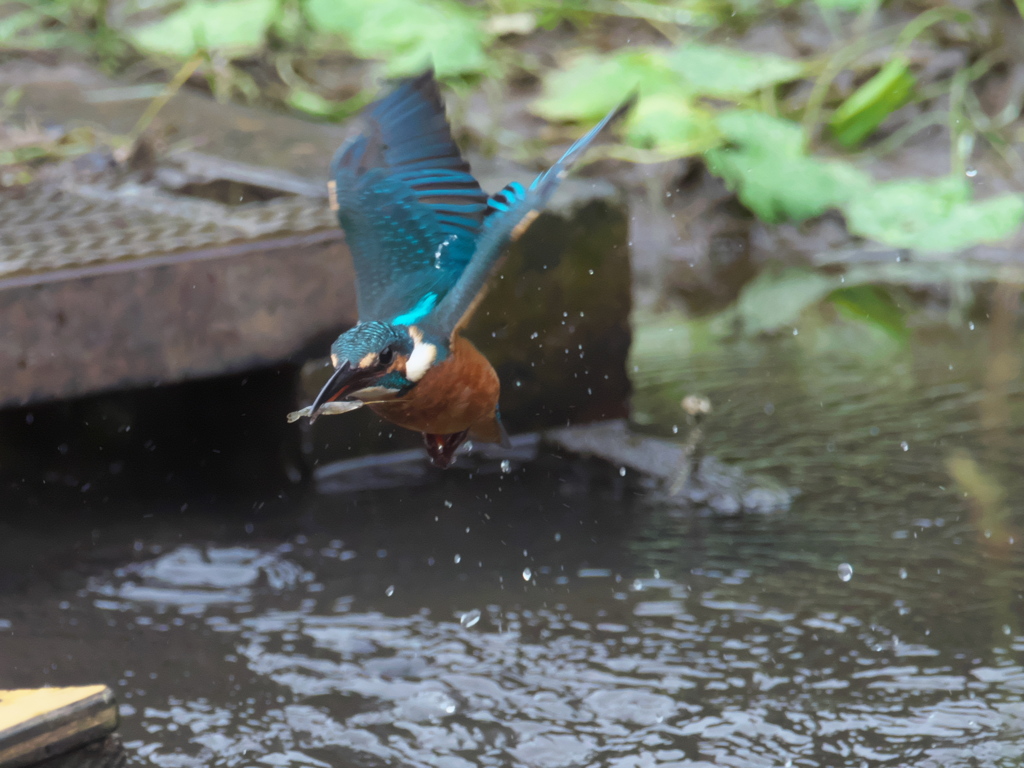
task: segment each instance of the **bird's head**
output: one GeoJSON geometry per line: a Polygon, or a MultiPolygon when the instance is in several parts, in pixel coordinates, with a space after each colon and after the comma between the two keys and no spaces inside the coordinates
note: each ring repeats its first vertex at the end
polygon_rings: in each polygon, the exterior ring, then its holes
{"type": "Polygon", "coordinates": [[[368,322],[359,324],[343,334],[332,344],[331,357],[335,370],[312,404],[311,418],[315,418],[319,407],[325,403],[338,400],[386,401],[402,396],[418,383],[443,355],[437,344],[427,340],[418,326],[393,325],[381,322],[368,322]]]}

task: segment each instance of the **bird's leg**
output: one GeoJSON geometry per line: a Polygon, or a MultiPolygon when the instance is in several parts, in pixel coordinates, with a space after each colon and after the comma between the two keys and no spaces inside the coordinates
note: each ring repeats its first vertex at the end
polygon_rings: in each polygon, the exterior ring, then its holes
{"type": "Polygon", "coordinates": [[[438,467],[444,469],[448,468],[453,462],[455,453],[468,436],[468,430],[454,433],[441,435],[424,433],[423,436],[427,451],[433,464],[438,467]]]}

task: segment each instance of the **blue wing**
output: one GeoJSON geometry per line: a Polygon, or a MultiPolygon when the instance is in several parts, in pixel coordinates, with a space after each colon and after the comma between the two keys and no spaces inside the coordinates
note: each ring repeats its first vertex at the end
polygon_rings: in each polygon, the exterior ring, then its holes
{"type": "Polygon", "coordinates": [[[364,110],[365,129],[338,151],[331,165],[330,196],[354,259],[360,319],[410,324],[424,317],[454,286],[473,255],[487,211],[487,199],[453,141],[432,71],[400,83],[391,93],[364,110]]]}
{"type": "Polygon", "coordinates": [[[487,200],[487,217],[481,226],[472,259],[462,272],[457,282],[438,303],[429,320],[431,329],[440,334],[451,335],[465,325],[479,301],[483,298],[488,280],[498,264],[505,245],[521,235],[544,207],[559,184],[586,149],[605,127],[631,106],[632,99],[609,113],[590,131],[574,143],[552,167],[538,176],[527,189],[515,181],[487,200]]]}

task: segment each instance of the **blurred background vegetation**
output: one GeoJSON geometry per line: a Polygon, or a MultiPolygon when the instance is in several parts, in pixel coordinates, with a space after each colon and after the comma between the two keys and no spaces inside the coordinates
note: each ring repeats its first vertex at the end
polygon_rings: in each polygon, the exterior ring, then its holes
{"type": "MultiPolygon", "coordinates": [[[[860,324],[881,341],[903,341],[921,313],[953,325],[990,314],[993,286],[1022,284],[1024,190],[1024,0],[574,0],[25,0],[0,3],[0,44],[4,58],[83,62],[128,82],[165,82],[208,91],[213,97],[327,121],[344,121],[376,95],[384,78],[419,72],[431,61],[452,92],[449,108],[461,140],[474,152],[506,156],[532,166],[550,161],[567,141],[635,91],[638,98],[612,142],[590,156],[626,190],[634,227],[634,268],[642,311],[674,309],[702,319],[700,332],[790,333],[810,309],[826,321],[860,324]]],[[[37,126],[4,124],[0,152],[5,184],[25,183],[39,163],[88,151],[98,138],[87,130],[44,131],[37,126]]],[[[2,97],[7,112],[18,102],[17,88],[2,97]]]]}

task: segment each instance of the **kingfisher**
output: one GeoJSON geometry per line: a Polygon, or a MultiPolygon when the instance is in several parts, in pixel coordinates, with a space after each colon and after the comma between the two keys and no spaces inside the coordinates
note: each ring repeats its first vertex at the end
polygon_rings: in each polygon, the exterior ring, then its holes
{"type": "Polygon", "coordinates": [[[506,245],[520,236],[539,214],[562,179],[592,141],[629,105],[619,106],[570,147],[558,161],[527,186],[513,182],[489,197],[474,177],[453,139],[433,71],[397,82],[392,91],[364,109],[362,130],[338,150],[330,166],[329,201],[345,234],[355,265],[358,323],[332,343],[333,372],[311,405],[288,418],[345,412],[366,405],[386,421],[422,433],[429,457],[435,466],[447,468],[465,439],[509,445],[499,414],[499,379],[490,362],[461,333],[481,300],[506,245]]]}

